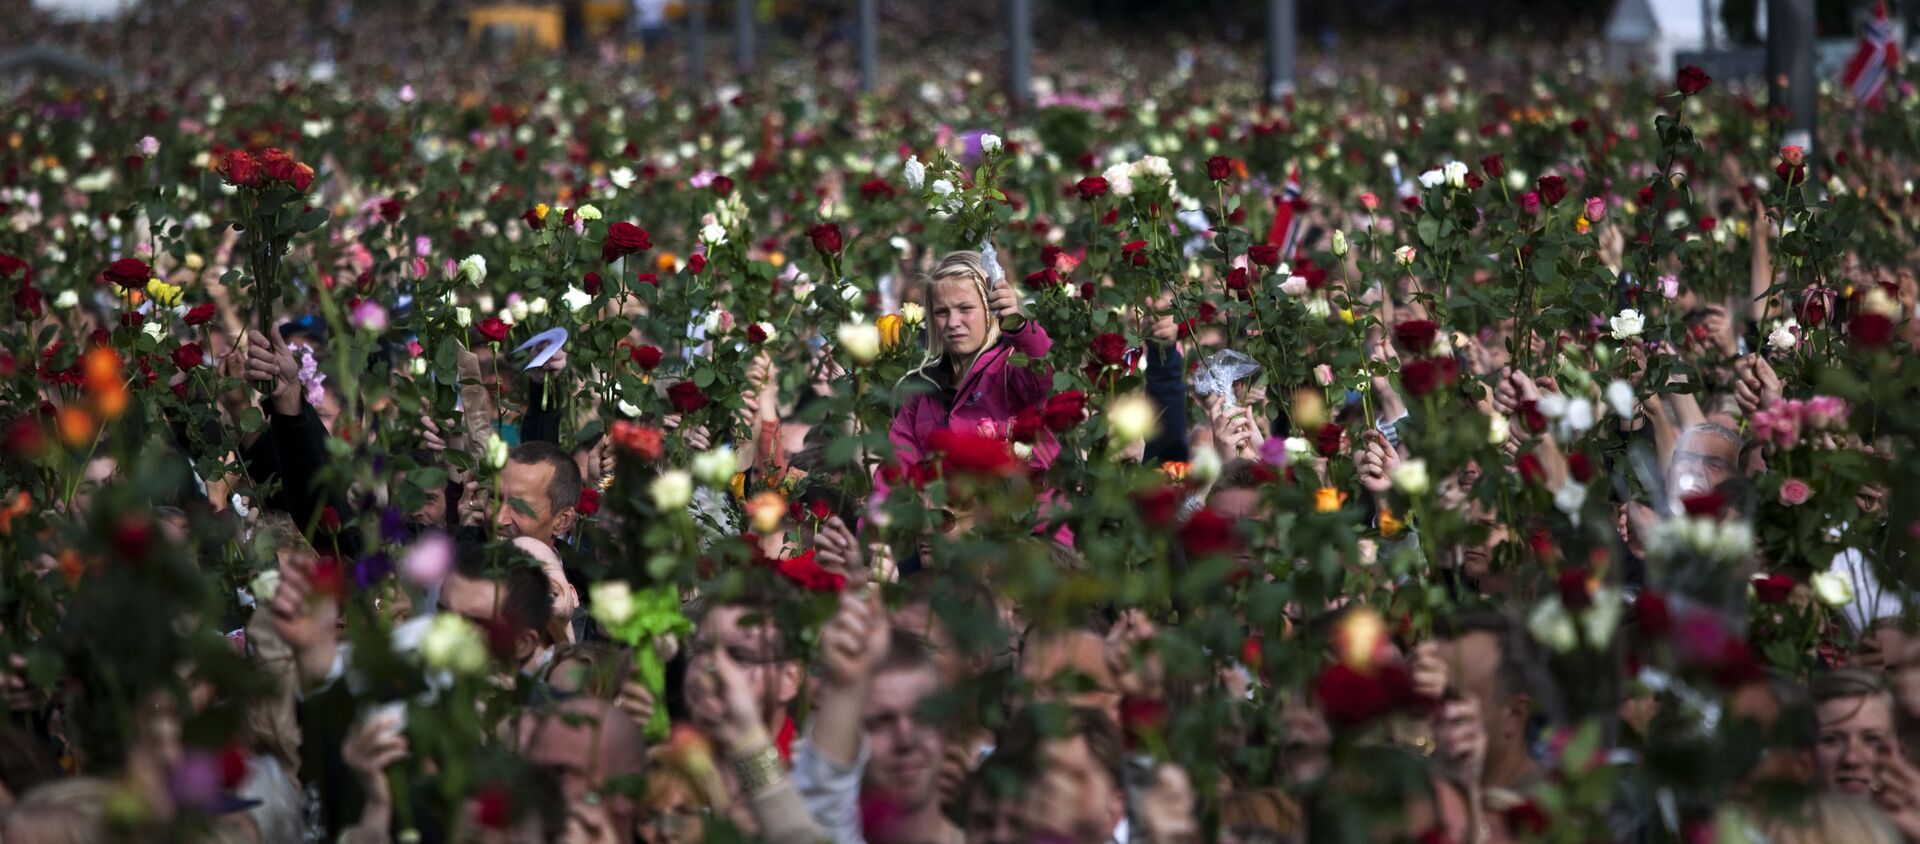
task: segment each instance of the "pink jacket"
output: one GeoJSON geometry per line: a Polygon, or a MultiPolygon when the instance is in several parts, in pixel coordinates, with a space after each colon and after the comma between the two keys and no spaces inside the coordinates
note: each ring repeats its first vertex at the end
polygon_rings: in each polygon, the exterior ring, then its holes
{"type": "MultiPolygon", "coordinates": [[[[929,436],[941,429],[975,433],[1001,440],[1008,438],[1013,418],[1022,410],[1042,403],[1052,392],[1052,375],[1045,361],[1052,341],[1038,323],[1030,319],[1017,331],[1003,334],[997,344],[982,354],[961,382],[952,389],[937,389],[909,398],[893,420],[890,437],[900,463],[912,466],[925,458],[929,436]],[[1031,359],[1027,369],[1013,365],[1009,358],[1018,351],[1031,359]]],[[[1046,439],[1035,445],[1028,465],[1044,469],[1058,452],[1058,445],[1046,439]]],[[[944,381],[946,377],[929,374],[933,379],[907,379],[902,389],[927,384],[928,380],[944,381]]]]}

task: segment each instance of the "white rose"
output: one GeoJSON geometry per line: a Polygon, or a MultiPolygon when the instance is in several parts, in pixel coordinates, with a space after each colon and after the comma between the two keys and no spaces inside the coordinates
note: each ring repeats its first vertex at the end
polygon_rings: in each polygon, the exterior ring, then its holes
{"type": "Polygon", "coordinates": [[[844,323],[836,330],[836,340],[840,348],[844,350],[855,364],[867,364],[876,359],[880,350],[880,333],[877,326],[864,323],[844,323]]]}
{"type": "Polygon", "coordinates": [[[1332,253],[1339,258],[1343,258],[1349,253],[1349,245],[1343,231],[1339,230],[1335,230],[1332,235],[1331,244],[1332,253]]]}
{"type": "Polygon", "coordinates": [[[1613,337],[1618,340],[1626,340],[1640,335],[1644,328],[1645,321],[1643,315],[1635,309],[1629,308],[1623,310],[1617,315],[1609,319],[1613,337]]]}
{"type": "Polygon", "coordinates": [[[1127,164],[1116,164],[1106,169],[1101,176],[1108,181],[1110,190],[1115,196],[1128,196],[1133,192],[1131,166],[1127,164]]]}
{"type": "Polygon", "coordinates": [[[1447,163],[1443,168],[1446,184],[1454,189],[1465,189],[1468,167],[1462,162],[1455,160],[1447,163]]]}
{"type": "Polygon", "coordinates": [[[507,444],[498,433],[491,433],[486,443],[484,455],[486,464],[493,469],[498,470],[504,467],[508,461],[509,449],[507,444]]]}
{"type": "Polygon", "coordinates": [[[617,401],[616,405],[616,409],[623,415],[630,418],[638,418],[641,414],[641,409],[622,398],[617,401]]]}
{"type": "Polygon", "coordinates": [[[706,486],[723,489],[729,485],[733,476],[738,470],[738,459],[732,447],[727,445],[723,445],[717,448],[695,455],[689,463],[693,476],[706,486]]]}
{"type": "Polygon", "coordinates": [[[653,503],[658,511],[668,512],[683,509],[690,503],[693,490],[693,478],[688,472],[678,469],[672,469],[662,473],[651,482],[648,489],[653,503]]]}
{"type": "Polygon", "coordinates": [[[938,196],[948,196],[954,193],[955,189],[952,183],[945,179],[938,179],[931,184],[931,192],[938,196]]]}
{"type": "Polygon", "coordinates": [[[1776,351],[1786,352],[1792,350],[1797,344],[1798,338],[1794,330],[1797,326],[1797,320],[1788,320],[1776,325],[1768,335],[1767,342],[1770,348],[1776,351]]]}
{"type": "Polygon", "coordinates": [[[1603,587],[1595,591],[1592,606],[1582,614],[1582,624],[1589,647],[1599,651],[1608,648],[1622,616],[1624,608],[1623,596],[1619,588],[1603,587]]]}
{"type": "Polygon", "coordinates": [[[1578,526],[1580,512],[1585,503],[1587,496],[1587,488],[1583,485],[1569,480],[1557,490],[1554,497],[1554,503],[1557,509],[1569,516],[1578,526]]]}
{"type": "Polygon", "coordinates": [[[980,138],[980,142],[981,148],[984,153],[991,154],[1000,151],[1003,145],[1001,137],[991,133],[985,133],[980,138]]]}
{"type": "Polygon", "coordinates": [[[631,187],[635,180],[635,174],[632,169],[623,166],[614,169],[608,175],[610,182],[618,188],[623,190],[631,187]]]}
{"type": "Polygon", "coordinates": [[[517,299],[511,303],[502,315],[502,319],[512,324],[517,324],[523,322],[529,313],[529,305],[526,299],[517,299]]]}
{"type": "Polygon", "coordinates": [[[910,156],[903,165],[903,173],[906,184],[910,189],[917,190],[921,189],[925,182],[926,169],[924,164],[918,161],[917,156],[910,156]]]}
{"type": "Polygon", "coordinates": [[[1506,442],[1510,434],[1510,420],[1506,415],[1494,414],[1489,417],[1489,425],[1488,442],[1492,445],[1500,445],[1506,442]]]}
{"type": "Polygon", "coordinates": [[[1830,570],[1813,574],[1810,579],[1810,584],[1818,600],[1827,606],[1837,608],[1852,603],[1855,597],[1855,591],[1848,575],[1839,571],[1830,570]]]}
{"type": "Polygon", "coordinates": [[[621,627],[631,620],[635,612],[635,603],[631,588],[626,581],[602,581],[591,585],[589,589],[590,615],[604,627],[610,630],[621,627]]]}
{"type": "Polygon", "coordinates": [[[917,303],[908,302],[901,306],[900,315],[905,324],[911,326],[918,326],[924,321],[925,313],[924,307],[917,303]]]}
{"type": "Polygon", "coordinates": [[[1155,155],[1147,155],[1135,164],[1135,174],[1164,179],[1170,179],[1172,175],[1171,166],[1166,158],[1155,155]]]}
{"type": "Polygon", "coordinates": [[[1576,397],[1568,401],[1563,420],[1565,425],[1575,433],[1581,433],[1591,428],[1595,421],[1594,407],[1591,401],[1584,397],[1576,397]]]}
{"type": "Polygon", "coordinates": [[[1186,478],[1197,483],[1207,484],[1217,479],[1223,470],[1223,460],[1218,451],[1210,447],[1202,447],[1192,453],[1186,478]]]}
{"type": "Polygon", "coordinates": [[[1438,187],[1446,182],[1446,177],[1441,169],[1436,168],[1422,173],[1418,176],[1418,181],[1423,188],[1430,189],[1438,187]]]}
{"type": "Polygon", "coordinates": [[[576,216],[580,219],[586,221],[595,221],[603,218],[602,212],[595,205],[587,204],[579,207],[576,211],[576,216]]]}
{"type": "Polygon", "coordinates": [[[422,377],[427,373],[428,365],[426,358],[422,356],[413,358],[410,363],[409,368],[410,373],[415,377],[422,377]]]}
{"type": "Polygon", "coordinates": [[[755,324],[763,333],[766,342],[771,342],[778,336],[774,326],[770,322],[762,321],[755,324]]]}
{"type": "Polygon", "coordinates": [[[456,324],[463,328],[472,326],[472,312],[469,307],[461,306],[454,308],[454,317],[456,324]]]}
{"type": "Polygon", "coordinates": [[[1635,396],[1631,385],[1624,380],[1617,379],[1610,382],[1605,391],[1605,399],[1613,413],[1623,418],[1632,418],[1635,402],[1635,396]]]}
{"type": "Polygon", "coordinates": [[[547,312],[549,308],[549,301],[543,296],[536,297],[527,304],[527,313],[534,315],[541,315],[547,312]]]}
{"type": "Polygon", "coordinates": [[[1300,296],[1308,292],[1309,288],[1308,282],[1303,276],[1291,275],[1279,286],[1281,292],[1289,296],[1300,296]]]}
{"type": "Polygon", "coordinates": [[[470,255],[458,262],[458,270],[461,278],[477,285],[485,281],[487,276],[487,266],[484,257],[477,255],[470,255]]]}
{"type": "Polygon", "coordinates": [[[569,286],[568,290],[561,296],[562,304],[572,313],[577,313],[588,307],[594,298],[580,287],[569,286]]]}
{"type": "Polygon", "coordinates": [[[1568,653],[1577,646],[1579,634],[1572,619],[1556,595],[1547,599],[1536,607],[1527,620],[1527,629],[1534,639],[1555,653],[1568,653]]]}
{"type": "Polygon", "coordinates": [[[281,572],[277,569],[265,569],[254,576],[249,583],[249,591],[254,598],[257,604],[264,606],[270,603],[276,595],[281,579],[281,572]]]}
{"type": "Polygon", "coordinates": [[[428,667],[461,675],[476,675],[485,670],[488,657],[485,644],[477,627],[471,622],[456,613],[439,613],[434,615],[421,641],[419,651],[428,667]]]}
{"type": "Polygon", "coordinates": [[[1395,488],[1410,496],[1424,495],[1430,488],[1430,479],[1427,466],[1423,458],[1411,458],[1397,463],[1389,472],[1390,478],[1395,488]]]}
{"type": "Polygon", "coordinates": [[[717,223],[711,223],[702,228],[700,234],[701,241],[712,246],[717,246],[725,243],[727,234],[726,229],[717,223]]]}
{"type": "Polygon", "coordinates": [[[73,309],[77,307],[79,303],[79,298],[76,292],[71,289],[66,289],[56,296],[53,303],[56,309],[64,311],[73,309]]]}
{"type": "Polygon", "coordinates": [[[1144,440],[1153,433],[1157,423],[1157,413],[1150,399],[1139,393],[1132,393],[1118,398],[1110,405],[1106,413],[1109,429],[1118,444],[1127,444],[1144,440]]]}
{"type": "Polygon", "coordinates": [[[1290,461],[1309,460],[1315,456],[1314,446],[1302,437],[1288,437],[1283,440],[1282,446],[1290,461]]]}

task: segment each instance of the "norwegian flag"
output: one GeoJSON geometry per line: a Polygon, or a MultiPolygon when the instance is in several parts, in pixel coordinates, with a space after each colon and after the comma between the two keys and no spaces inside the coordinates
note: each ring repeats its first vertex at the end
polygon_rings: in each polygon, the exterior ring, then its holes
{"type": "Polygon", "coordinates": [[[1281,193],[1275,199],[1275,217],[1265,240],[1268,245],[1280,247],[1280,254],[1289,262],[1295,260],[1301,231],[1295,212],[1306,210],[1306,204],[1302,197],[1299,169],[1296,165],[1291,171],[1281,193]]]}
{"type": "Polygon", "coordinates": [[[1842,81],[1852,92],[1857,103],[1871,103],[1879,99],[1888,79],[1900,61],[1899,45],[1894,35],[1885,2],[1876,3],[1873,15],[1863,31],[1859,47],[1844,69],[1842,81]]]}

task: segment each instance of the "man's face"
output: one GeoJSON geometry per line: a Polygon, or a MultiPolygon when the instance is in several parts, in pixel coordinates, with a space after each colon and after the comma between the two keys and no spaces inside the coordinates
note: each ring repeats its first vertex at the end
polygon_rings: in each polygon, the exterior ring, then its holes
{"type": "Polygon", "coordinates": [[[1682,497],[1701,493],[1711,490],[1732,476],[1738,467],[1738,449],[1736,444],[1723,437],[1704,431],[1692,431],[1683,435],[1675,446],[1668,478],[1669,488],[1676,501],[1682,497]]]}
{"type": "MultiPolygon", "coordinates": [[[[409,521],[415,524],[441,526],[447,524],[447,501],[445,485],[434,485],[423,490],[424,500],[422,504],[408,515],[409,521]]],[[[406,482],[406,475],[397,476],[394,485],[395,490],[403,488],[406,482]]]]}
{"type": "Polygon", "coordinates": [[[971,844],[1028,844],[1031,840],[1025,829],[1021,808],[1014,799],[996,799],[981,793],[971,797],[965,818],[965,840],[971,844]]]}
{"type": "MultiPolygon", "coordinates": [[[[590,721],[567,723],[571,719],[555,716],[539,722],[536,728],[525,730],[526,745],[522,750],[523,757],[533,765],[551,770],[560,777],[563,794],[570,803],[581,803],[589,798],[590,793],[598,793],[618,840],[630,840],[637,812],[631,799],[618,789],[606,790],[608,779],[633,773],[623,761],[631,755],[609,745],[612,741],[601,742],[602,732],[590,721]]],[[[605,734],[610,740],[615,734],[608,730],[605,734]]]]}
{"type": "Polygon", "coordinates": [[[1074,839],[1086,842],[1098,842],[1107,839],[1124,814],[1124,794],[1112,775],[1099,761],[1084,736],[1076,736],[1048,741],[1042,751],[1043,768],[1030,793],[1036,805],[1048,807],[1045,814],[1061,813],[1065,816],[1047,820],[1058,829],[1068,831],[1074,839]]]}
{"type": "Polygon", "coordinates": [[[499,585],[492,580],[466,578],[457,573],[450,573],[442,583],[438,607],[441,612],[450,612],[458,615],[484,629],[492,624],[498,609],[499,585]]]}
{"type": "Polygon", "coordinates": [[[1510,748],[1524,739],[1521,734],[1524,724],[1508,717],[1498,691],[1498,666],[1502,656],[1499,641],[1493,633],[1473,630],[1454,639],[1436,639],[1443,660],[1447,662],[1454,687],[1460,692],[1475,699],[1480,705],[1481,718],[1487,735],[1490,756],[1500,748],[1510,748]]]}
{"type": "Polygon", "coordinates": [[[938,678],[931,668],[881,673],[875,676],[866,707],[865,728],[871,756],[866,771],[866,787],[898,801],[909,811],[919,810],[936,798],[938,767],[945,750],[945,742],[939,730],[921,718],[917,711],[922,701],[938,689],[938,678]]]}
{"type": "Polygon", "coordinates": [[[1822,785],[1829,789],[1856,795],[1870,795],[1879,783],[1878,770],[1883,754],[1893,752],[1894,742],[1891,709],[1884,694],[1871,694],[1826,701],[1817,708],[1818,732],[1815,760],[1822,785]]]}
{"type": "Polygon", "coordinates": [[[554,471],[553,467],[543,463],[529,464],[509,460],[500,475],[500,497],[494,517],[496,534],[504,538],[528,537],[549,543],[553,538],[555,520],[547,492],[554,471]]]}
{"type": "Polygon", "coordinates": [[[1033,684],[1035,702],[1055,701],[1078,707],[1098,709],[1118,721],[1121,694],[1107,662],[1105,644],[1101,637],[1087,630],[1071,630],[1051,635],[1037,635],[1030,639],[1020,655],[1019,671],[1022,678],[1033,684]]]}

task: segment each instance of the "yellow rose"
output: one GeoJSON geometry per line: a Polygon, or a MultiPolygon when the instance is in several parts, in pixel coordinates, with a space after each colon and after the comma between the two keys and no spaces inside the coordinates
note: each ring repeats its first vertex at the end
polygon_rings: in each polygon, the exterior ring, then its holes
{"type": "Polygon", "coordinates": [[[540,220],[544,221],[548,215],[550,208],[546,203],[537,203],[534,209],[536,215],[540,220]]]}
{"type": "Polygon", "coordinates": [[[1404,531],[1405,523],[1390,510],[1382,508],[1379,513],[1378,522],[1382,537],[1392,538],[1404,531]]]}
{"type": "Polygon", "coordinates": [[[1316,512],[1323,513],[1330,513],[1339,511],[1348,496],[1342,491],[1332,487],[1322,487],[1316,490],[1314,497],[1314,507],[1316,512]]]}
{"type": "Polygon", "coordinates": [[[746,502],[745,508],[749,516],[750,524],[755,532],[762,535],[772,534],[778,530],[787,513],[787,502],[785,496],[773,491],[765,491],[756,494],[746,502]]]}
{"type": "Polygon", "coordinates": [[[876,319],[876,326],[880,331],[882,351],[891,351],[899,347],[902,341],[904,322],[903,318],[896,314],[886,314],[876,319]]]}

